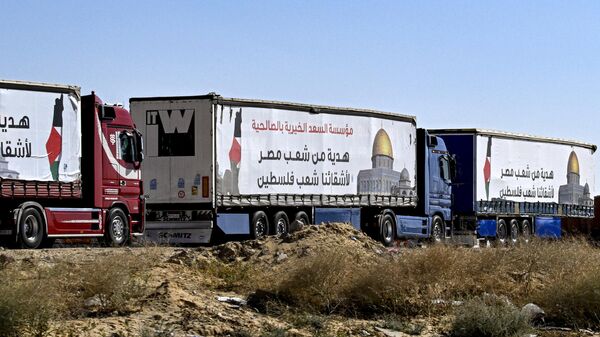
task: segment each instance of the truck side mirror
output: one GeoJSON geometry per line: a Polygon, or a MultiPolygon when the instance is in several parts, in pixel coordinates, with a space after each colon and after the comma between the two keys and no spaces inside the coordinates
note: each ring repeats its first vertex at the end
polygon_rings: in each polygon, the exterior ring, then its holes
{"type": "Polygon", "coordinates": [[[133,137],[135,147],[134,160],[139,165],[144,160],[143,143],[143,138],[141,134],[138,130],[135,130],[133,137]]]}
{"type": "Polygon", "coordinates": [[[451,155],[449,156],[450,172],[450,177],[453,183],[454,182],[455,182],[457,175],[457,174],[456,155],[451,155]]]}

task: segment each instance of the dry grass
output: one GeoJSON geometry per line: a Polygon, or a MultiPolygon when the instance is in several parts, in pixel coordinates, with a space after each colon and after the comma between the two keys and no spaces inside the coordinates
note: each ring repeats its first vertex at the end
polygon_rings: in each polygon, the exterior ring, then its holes
{"type": "Polygon", "coordinates": [[[254,284],[254,280],[259,274],[252,265],[246,263],[234,262],[228,264],[217,260],[213,261],[203,261],[196,266],[196,271],[211,277],[217,281],[210,285],[214,289],[227,291],[234,290],[255,290],[254,284]]]}
{"type": "Polygon", "coordinates": [[[148,274],[153,263],[152,255],[133,256],[125,252],[102,258],[71,271],[75,276],[69,283],[69,290],[75,294],[74,309],[82,309],[88,313],[90,308],[85,308],[85,300],[95,298],[98,305],[93,308],[93,314],[100,315],[116,312],[122,314],[136,310],[137,301],[148,294],[148,274]]]}
{"type": "Polygon", "coordinates": [[[59,261],[49,265],[41,266],[14,264],[0,272],[0,332],[0,336],[45,336],[51,331],[52,322],[67,318],[75,318],[85,315],[103,315],[115,313],[121,314],[133,310],[136,303],[147,294],[147,275],[154,260],[150,252],[141,256],[133,256],[125,252],[108,255],[82,265],[59,261]],[[92,308],[85,305],[85,300],[95,296],[98,300],[98,305],[92,308]]]}
{"type": "Polygon", "coordinates": [[[22,273],[10,270],[4,270],[0,277],[0,322],[0,335],[9,337],[16,336],[44,336],[50,328],[50,322],[63,316],[67,310],[60,293],[56,291],[57,284],[49,278],[45,272],[40,272],[25,278],[22,273]]]}
{"type": "Polygon", "coordinates": [[[290,262],[286,273],[273,276],[264,284],[258,294],[273,306],[276,301],[309,312],[329,314],[334,313],[365,317],[381,314],[394,314],[402,316],[409,316],[450,313],[450,305],[434,304],[434,301],[448,303],[457,300],[466,300],[486,294],[505,296],[516,305],[534,302],[546,310],[550,322],[600,328],[600,251],[584,241],[574,240],[564,240],[559,242],[537,241],[527,245],[505,249],[472,249],[441,246],[372,258],[367,264],[358,251],[339,249],[334,252],[328,251],[290,262]]]}
{"type": "Polygon", "coordinates": [[[521,316],[519,309],[509,302],[502,298],[494,296],[486,296],[482,298],[475,298],[468,301],[462,306],[458,308],[454,322],[449,335],[459,337],[515,337],[525,336],[531,329],[529,323],[525,317],[521,316]]]}

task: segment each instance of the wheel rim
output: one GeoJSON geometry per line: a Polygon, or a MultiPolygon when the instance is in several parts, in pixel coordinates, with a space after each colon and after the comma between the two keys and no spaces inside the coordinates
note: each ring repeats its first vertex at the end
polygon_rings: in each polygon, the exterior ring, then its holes
{"type": "Polygon", "coordinates": [[[433,237],[436,242],[440,242],[442,239],[442,230],[441,226],[440,221],[436,219],[434,223],[433,230],[433,237]]]}
{"type": "Polygon", "coordinates": [[[286,223],[285,219],[281,218],[277,220],[276,227],[276,233],[277,235],[284,234],[286,231],[286,223]]]}
{"type": "Polygon", "coordinates": [[[511,225],[511,239],[513,243],[516,243],[518,238],[518,226],[516,224],[512,224],[514,225],[511,225]]]}
{"type": "Polygon", "coordinates": [[[301,216],[296,219],[296,221],[299,226],[303,226],[307,224],[307,221],[305,221],[304,217],[301,216]]]}
{"type": "Polygon", "coordinates": [[[40,228],[39,223],[37,219],[34,215],[28,215],[24,221],[24,228],[25,240],[28,242],[33,243],[38,239],[40,228]]]}
{"type": "Polygon", "coordinates": [[[531,230],[529,224],[526,222],[525,221],[522,225],[523,238],[525,242],[529,242],[529,241],[531,234],[531,230]]]}
{"type": "Polygon", "coordinates": [[[384,223],[384,227],[383,225],[384,231],[384,240],[387,242],[391,242],[393,239],[393,234],[392,223],[388,218],[384,223]]]}
{"type": "Polygon", "coordinates": [[[263,218],[259,218],[255,223],[255,236],[258,238],[263,237],[265,234],[266,228],[266,224],[263,218]]]}
{"type": "Polygon", "coordinates": [[[500,224],[498,228],[498,231],[497,236],[500,241],[501,242],[505,242],[507,233],[506,230],[506,225],[504,224],[500,224]]]}
{"type": "Polygon", "coordinates": [[[124,238],[124,230],[125,232],[124,226],[124,222],[122,218],[117,216],[112,220],[111,225],[112,232],[115,242],[121,242],[124,238]]]}

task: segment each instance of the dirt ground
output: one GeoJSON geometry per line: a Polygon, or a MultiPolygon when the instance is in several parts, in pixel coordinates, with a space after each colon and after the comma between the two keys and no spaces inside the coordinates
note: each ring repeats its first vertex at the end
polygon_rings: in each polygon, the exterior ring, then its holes
{"type": "MultiPolygon", "coordinates": [[[[410,248],[405,244],[391,248],[386,248],[350,226],[336,224],[309,227],[283,238],[270,238],[253,241],[230,242],[214,247],[162,247],[147,245],[122,248],[75,247],[65,246],[40,250],[0,250],[0,260],[14,268],[46,268],[59,264],[76,266],[90,263],[98,259],[114,259],[117,265],[122,254],[140,257],[151,254],[153,262],[147,277],[148,291],[132,311],[111,313],[51,322],[50,336],[294,336],[411,336],[407,333],[384,328],[384,320],[366,320],[335,316],[304,317],[301,325],[293,315],[285,314],[280,316],[263,314],[245,303],[248,295],[241,283],[234,292],[226,286],[228,274],[208,271],[215,262],[267,271],[273,278],[285,272],[290,262],[327,251],[334,251],[342,246],[360,252],[360,263],[368,263],[370,257],[385,254],[393,254],[399,257],[425,248],[410,248]]],[[[408,323],[420,326],[420,330],[412,335],[427,336],[444,336],[450,317],[416,317],[408,323]]],[[[536,331],[537,336],[600,336],[591,332],[581,332],[554,330],[536,331]]]]}

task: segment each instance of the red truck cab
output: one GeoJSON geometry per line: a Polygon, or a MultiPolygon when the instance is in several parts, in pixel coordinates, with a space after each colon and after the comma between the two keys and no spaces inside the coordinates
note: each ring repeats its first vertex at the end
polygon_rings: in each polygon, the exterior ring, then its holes
{"type": "MultiPolygon", "coordinates": [[[[18,168],[23,172],[27,171],[28,160],[34,165],[46,167],[34,180],[25,174],[8,176],[0,174],[0,238],[5,243],[26,248],[36,248],[50,245],[58,238],[97,238],[108,245],[119,246],[128,243],[132,236],[142,235],[144,230],[144,205],[140,166],[143,159],[142,139],[128,111],[121,106],[104,104],[96,94],[80,96],[78,87],[25,82],[0,81],[0,97],[9,102],[0,113],[18,115],[19,111],[28,112],[34,130],[42,130],[41,135],[30,135],[32,141],[45,142],[45,147],[34,144],[31,158],[4,158],[6,165],[18,168]],[[50,133],[46,135],[47,126],[33,125],[38,120],[47,120],[47,111],[53,107],[43,103],[48,95],[60,103],[58,119],[54,105],[55,116],[50,133]],[[58,165],[53,168],[53,178],[46,174],[48,160],[52,163],[55,157],[58,165]],[[72,158],[76,158],[67,165],[65,157],[72,158]],[[79,118],[70,117],[66,114],[80,114],[79,118]],[[74,178],[68,179],[72,167],[74,178]],[[55,143],[50,142],[55,131],[55,143]],[[37,155],[35,151],[42,151],[43,155],[37,155]]],[[[10,135],[12,129],[4,134],[10,135]]]]}

